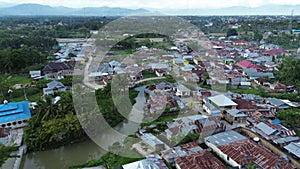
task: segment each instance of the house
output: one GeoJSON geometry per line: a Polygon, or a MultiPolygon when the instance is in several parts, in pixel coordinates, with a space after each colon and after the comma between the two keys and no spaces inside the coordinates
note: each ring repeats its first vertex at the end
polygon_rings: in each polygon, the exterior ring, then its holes
{"type": "Polygon", "coordinates": [[[178,96],[185,97],[189,97],[191,94],[191,90],[189,89],[185,86],[181,84],[178,84],[176,88],[176,95],[178,96]]]}
{"type": "Polygon", "coordinates": [[[149,133],[146,133],[142,135],[141,134],[140,138],[143,142],[144,143],[151,149],[155,151],[161,151],[165,149],[165,144],[163,142],[153,135],[149,133]]]}
{"type": "Polygon", "coordinates": [[[177,66],[182,65],[184,64],[184,60],[180,58],[174,58],[173,60],[173,64],[175,65],[179,65],[177,66]]]}
{"type": "Polygon", "coordinates": [[[209,136],[215,133],[216,131],[219,126],[219,121],[218,117],[214,117],[212,116],[210,117],[197,119],[195,122],[195,124],[198,128],[194,131],[197,133],[201,133],[201,134],[203,138],[207,136],[209,136]]]}
{"type": "Polygon", "coordinates": [[[57,73],[61,71],[68,72],[70,75],[72,71],[72,70],[74,67],[74,65],[68,62],[69,63],[63,62],[53,62],[49,63],[49,64],[45,66],[43,70],[44,74],[50,74],[57,73]]]}
{"type": "Polygon", "coordinates": [[[244,168],[248,168],[248,163],[253,163],[257,165],[257,167],[264,169],[275,168],[281,168],[292,169],[294,168],[289,162],[282,158],[274,154],[270,151],[261,146],[242,135],[234,131],[230,130],[225,132],[213,135],[205,138],[205,144],[209,147],[222,159],[227,163],[232,166],[240,169],[244,168]]]}
{"type": "Polygon", "coordinates": [[[250,60],[253,61],[255,63],[260,64],[264,64],[270,62],[272,62],[272,58],[271,58],[267,56],[263,56],[253,59],[250,60]]]}
{"type": "Polygon", "coordinates": [[[120,66],[122,65],[117,61],[114,60],[108,63],[111,68],[121,67],[120,66]]]}
{"type": "Polygon", "coordinates": [[[288,104],[281,100],[276,98],[268,98],[264,101],[267,103],[274,106],[279,109],[288,109],[290,106],[288,104]]]}
{"type": "Polygon", "coordinates": [[[248,78],[252,80],[258,78],[263,78],[267,77],[271,79],[274,79],[275,77],[273,73],[269,72],[260,72],[256,70],[258,69],[252,68],[246,68],[243,70],[243,74],[246,76],[248,76],[248,78]]]}
{"type": "Polygon", "coordinates": [[[235,122],[242,123],[246,123],[246,119],[247,115],[244,113],[237,109],[230,109],[232,110],[228,110],[224,111],[224,116],[227,121],[231,123],[235,122]]]}
{"type": "Polygon", "coordinates": [[[239,62],[238,61],[237,65],[244,69],[247,68],[252,68],[260,70],[263,69],[259,66],[258,66],[247,60],[244,60],[239,62]]]}
{"type": "Polygon", "coordinates": [[[23,126],[26,125],[26,121],[31,118],[31,114],[28,101],[24,101],[22,102],[9,102],[11,103],[0,104],[0,126],[3,128],[18,128],[23,126]]]}
{"type": "Polygon", "coordinates": [[[300,138],[299,137],[289,136],[287,137],[279,138],[272,141],[276,144],[278,144],[282,147],[287,145],[292,142],[296,142],[295,143],[300,141],[300,138]]]}
{"type": "Polygon", "coordinates": [[[237,105],[237,104],[227,97],[225,95],[221,94],[222,95],[219,95],[211,97],[208,98],[208,102],[214,106],[222,112],[226,110],[232,109],[236,109],[237,105]]]}
{"type": "Polygon", "coordinates": [[[167,125],[168,129],[165,130],[165,133],[168,139],[170,139],[174,136],[178,136],[176,135],[181,134],[185,135],[192,132],[193,133],[202,133],[206,134],[210,133],[210,134],[214,133],[219,124],[219,119],[216,117],[209,117],[205,115],[192,115],[194,116],[190,116],[174,119],[174,121],[173,122],[169,122],[167,125]]]}
{"type": "Polygon", "coordinates": [[[41,75],[41,70],[36,70],[32,71],[29,71],[29,74],[32,79],[38,77],[42,76],[41,75]]]}
{"type": "Polygon", "coordinates": [[[272,138],[276,135],[279,135],[280,133],[280,131],[276,130],[278,129],[273,128],[267,124],[263,122],[258,123],[255,127],[254,125],[254,129],[253,127],[252,130],[253,131],[259,134],[266,139],[269,140],[274,139],[272,138]]]}
{"type": "Polygon", "coordinates": [[[196,96],[198,99],[201,105],[202,104],[204,103],[204,98],[212,96],[211,92],[207,90],[199,90],[196,95],[196,96]]]}
{"type": "Polygon", "coordinates": [[[44,95],[48,95],[53,94],[57,92],[66,91],[67,88],[60,82],[56,81],[53,81],[47,84],[47,88],[43,88],[43,91],[44,95]]]}
{"type": "Polygon", "coordinates": [[[277,58],[277,56],[284,55],[284,54],[288,54],[289,53],[282,48],[278,48],[276,49],[272,49],[265,52],[265,55],[268,56],[277,58]]]}
{"type": "Polygon", "coordinates": [[[226,169],[225,165],[219,160],[211,153],[207,150],[203,150],[195,153],[180,157],[179,157],[175,160],[176,164],[175,163],[176,169],[226,169]]]}
{"type": "Polygon", "coordinates": [[[244,40],[235,40],[234,42],[233,40],[233,45],[238,46],[244,46],[248,45],[248,42],[244,40]]]}
{"type": "Polygon", "coordinates": [[[191,71],[195,69],[195,66],[194,66],[190,64],[187,64],[182,67],[181,68],[182,71],[191,71]]]}
{"type": "Polygon", "coordinates": [[[200,79],[197,74],[191,72],[187,72],[184,76],[185,77],[183,77],[186,82],[195,83],[201,82],[200,81],[200,79]]]}
{"type": "Polygon", "coordinates": [[[285,149],[290,153],[292,154],[299,159],[300,159],[300,142],[296,143],[291,143],[283,148],[285,149]]]}
{"type": "Polygon", "coordinates": [[[268,81],[264,78],[256,78],[255,80],[254,78],[254,82],[259,85],[266,85],[268,81]]]}
{"type": "Polygon", "coordinates": [[[287,90],[287,86],[281,83],[277,82],[276,82],[272,84],[270,84],[270,89],[271,89],[277,92],[285,92],[287,90]]]}
{"type": "Polygon", "coordinates": [[[198,152],[204,150],[195,142],[189,142],[191,143],[182,144],[178,146],[165,150],[161,152],[161,156],[165,161],[173,166],[174,166],[175,162],[175,159],[186,156],[190,154],[198,152]]]}
{"type": "Polygon", "coordinates": [[[131,163],[123,165],[122,166],[120,169],[168,169],[168,168],[160,156],[156,154],[157,155],[150,155],[145,158],[147,159],[145,159],[131,163]]]}
{"type": "Polygon", "coordinates": [[[158,77],[162,77],[167,75],[168,73],[166,70],[162,69],[157,69],[156,68],[155,73],[158,77]]]}
{"type": "MultiPolygon", "coordinates": [[[[203,108],[203,110],[209,114],[210,115],[216,114],[220,114],[221,112],[221,110],[217,108],[213,105],[208,102],[209,101],[204,101],[203,108]]],[[[208,100],[206,97],[204,100],[208,100]]]]}

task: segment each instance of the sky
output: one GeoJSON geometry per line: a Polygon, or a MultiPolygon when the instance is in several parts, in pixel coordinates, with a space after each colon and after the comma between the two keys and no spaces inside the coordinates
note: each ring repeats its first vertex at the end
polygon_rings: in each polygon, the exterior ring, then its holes
{"type": "Polygon", "coordinates": [[[264,5],[273,4],[298,5],[296,4],[300,4],[300,0],[21,0],[23,1],[17,0],[0,0],[2,2],[7,2],[17,4],[30,3],[34,3],[47,5],[54,6],[64,6],[76,8],[87,7],[98,7],[103,6],[116,7],[135,8],[133,9],[142,8],[148,8],[146,9],[154,8],[161,9],[165,8],[174,9],[178,9],[201,8],[221,8],[235,6],[256,7],[264,5]]]}

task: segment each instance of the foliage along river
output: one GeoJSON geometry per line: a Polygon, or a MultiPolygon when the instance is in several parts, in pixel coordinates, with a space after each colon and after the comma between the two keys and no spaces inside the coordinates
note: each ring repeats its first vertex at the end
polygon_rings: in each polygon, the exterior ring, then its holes
{"type": "MultiPolygon", "coordinates": [[[[56,149],[44,151],[28,153],[24,157],[20,168],[23,169],[66,169],[71,166],[82,164],[90,160],[94,159],[98,159],[106,152],[102,149],[90,139],[85,140],[85,141],[61,147],[56,149]]],[[[129,121],[125,121],[114,128],[124,134],[130,135],[135,133],[135,132],[140,126],[139,124],[129,121]]],[[[135,105],[133,107],[140,109],[145,105],[144,87],[141,87],[136,89],[136,90],[140,91],[139,95],[137,96],[135,105]]],[[[130,120],[131,115],[128,119],[130,120]]]]}

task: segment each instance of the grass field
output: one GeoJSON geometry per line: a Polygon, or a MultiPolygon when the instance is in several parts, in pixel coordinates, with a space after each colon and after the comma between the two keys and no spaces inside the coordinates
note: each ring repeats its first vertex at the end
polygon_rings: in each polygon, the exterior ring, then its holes
{"type": "Polygon", "coordinates": [[[4,79],[3,80],[0,84],[2,87],[2,85],[11,87],[15,85],[16,84],[30,84],[31,82],[31,81],[28,77],[24,76],[10,76],[4,79]]]}

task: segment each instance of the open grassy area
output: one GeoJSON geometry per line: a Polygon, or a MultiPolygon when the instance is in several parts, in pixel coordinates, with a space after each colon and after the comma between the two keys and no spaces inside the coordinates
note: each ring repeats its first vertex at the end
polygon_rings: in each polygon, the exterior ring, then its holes
{"type": "Polygon", "coordinates": [[[154,73],[143,72],[143,77],[144,79],[157,77],[158,76],[154,73]]]}
{"type": "Polygon", "coordinates": [[[11,87],[16,84],[30,84],[31,82],[30,78],[29,78],[25,76],[11,76],[3,78],[3,81],[0,83],[2,87],[3,85],[6,86],[11,87]]]}
{"type": "Polygon", "coordinates": [[[24,101],[26,100],[25,96],[25,92],[28,100],[28,101],[35,102],[39,101],[40,100],[42,95],[43,95],[43,91],[41,89],[35,88],[28,88],[24,89],[21,89],[13,90],[13,93],[10,95],[5,95],[3,99],[3,96],[0,96],[0,100],[7,100],[15,102],[24,101]]]}

